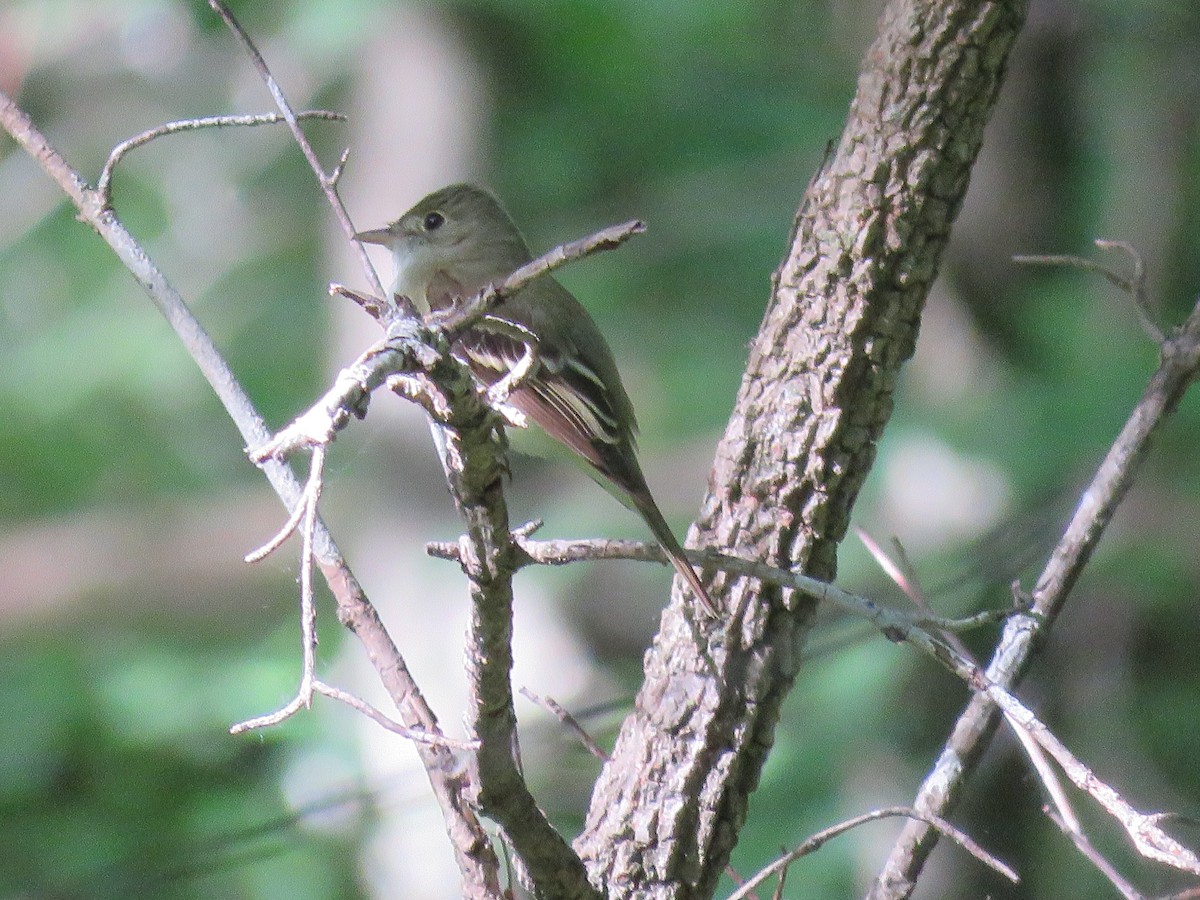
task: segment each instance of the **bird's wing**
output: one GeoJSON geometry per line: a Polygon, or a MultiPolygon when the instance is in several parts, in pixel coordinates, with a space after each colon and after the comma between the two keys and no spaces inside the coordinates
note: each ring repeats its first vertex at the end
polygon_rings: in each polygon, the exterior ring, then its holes
{"type": "MultiPolygon", "coordinates": [[[[533,342],[537,359],[537,367],[531,378],[515,387],[508,401],[553,437],[602,471],[621,478],[629,467],[628,459],[633,457],[631,436],[621,423],[608,387],[601,376],[581,359],[573,347],[546,348],[531,341],[527,329],[490,314],[458,341],[454,349],[483,383],[490,386],[505,376],[525,355],[527,347],[533,342]]],[[[620,484],[621,488],[632,489],[634,484],[620,484]]]]}

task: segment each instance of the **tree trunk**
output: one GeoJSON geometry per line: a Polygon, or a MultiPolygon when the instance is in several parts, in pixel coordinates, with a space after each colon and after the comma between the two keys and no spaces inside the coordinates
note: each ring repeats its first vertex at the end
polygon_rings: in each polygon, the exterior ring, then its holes
{"type": "MultiPolygon", "coordinates": [[[[836,575],[836,550],[888,419],[900,365],[913,353],[922,306],[936,274],[1000,85],[1008,55],[1024,19],[1026,2],[895,0],[885,10],[876,41],[867,53],[841,142],[808,187],[758,336],[711,476],[711,491],[689,541],[830,579],[836,575]]],[[[782,701],[793,684],[815,603],[746,580],[718,578],[713,584],[731,618],[697,640],[698,632],[674,602],[646,659],[645,682],[596,785],[585,831],[576,843],[593,883],[613,897],[689,898],[710,896],[729,859],[774,734],[782,701]]]]}

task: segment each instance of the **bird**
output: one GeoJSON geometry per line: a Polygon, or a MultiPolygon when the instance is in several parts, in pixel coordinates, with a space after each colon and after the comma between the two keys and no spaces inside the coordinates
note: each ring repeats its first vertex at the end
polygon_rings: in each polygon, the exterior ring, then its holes
{"type": "MultiPolygon", "coordinates": [[[[547,274],[506,297],[455,340],[451,350],[486,388],[507,390],[501,400],[538,428],[508,429],[513,448],[528,455],[571,459],[605,490],[641,517],[709,618],[721,615],[655,502],[637,458],[635,409],[624,387],[611,349],[591,316],[573,294],[547,274]],[[524,375],[512,376],[519,366],[524,375]]],[[[490,284],[498,284],[533,257],[522,233],[494,194],[472,184],[453,184],[427,195],[387,227],[355,233],[355,241],[382,246],[391,251],[395,270],[391,294],[408,298],[422,316],[450,309],[490,284]]]]}

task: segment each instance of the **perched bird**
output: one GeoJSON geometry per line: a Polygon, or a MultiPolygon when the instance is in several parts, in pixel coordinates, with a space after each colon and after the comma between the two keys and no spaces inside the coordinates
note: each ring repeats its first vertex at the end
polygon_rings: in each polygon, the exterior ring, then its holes
{"type": "MultiPolygon", "coordinates": [[[[592,318],[572,294],[546,274],[505,299],[457,340],[452,350],[485,386],[495,387],[519,365],[527,375],[510,378],[511,390],[502,400],[542,429],[513,428],[512,443],[519,452],[546,457],[571,456],[601,486],[641,517],[710,616],[717,618],[719,613],[653,499],[636,456],[636,422],[633,406],[622,384],[612,352],[592,318]]],[[[515,223],[492,194],[476,186],[457,184],[432,193],[387,227],[355,234],[357,241],[381,245],[392,251],[395,270],[392,294],[408,297],[423,315],[450,307],[490,283],[498,283],[533,257],[515,223]]]]}

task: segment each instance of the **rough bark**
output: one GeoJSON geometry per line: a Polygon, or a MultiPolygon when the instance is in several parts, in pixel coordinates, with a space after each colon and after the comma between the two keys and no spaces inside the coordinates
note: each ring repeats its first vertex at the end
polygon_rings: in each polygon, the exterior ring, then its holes
{"type": "MultiPolygon", "coordinates": [[[[891,410],[898,369],[913,351],[921,311],[963,197],[1026,5],[1023,1],[943,3],[899,0],[888,5],[867,55],[841,141],[805,193],[786,258],[775,275],[772,297],[712,472],[710,493],[690,541],[830,579],[836,574],[836,550],[891,410]]],[[[593,883],[612,897],[692,898],[710,896],[734,845],[773,736],[781,704],[794,680],[813,610],[811,603],[745,580],[716,579],[715,591],[732,617],[720,628],[686,619],[676,598],[646,659],[646,681],[595,789],[585,831],[576,843],[593,883]]]]}

